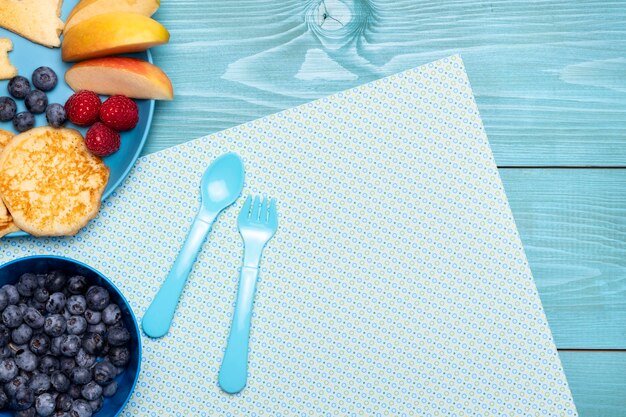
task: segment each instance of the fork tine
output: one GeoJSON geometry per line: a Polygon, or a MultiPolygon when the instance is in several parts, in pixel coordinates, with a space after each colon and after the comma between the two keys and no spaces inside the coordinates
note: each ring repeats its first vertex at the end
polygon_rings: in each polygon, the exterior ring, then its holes
{"type": "Polygon", "coordinates": [[[260,200],[259,196],[255,196],[253,204],[250,215],[250,220],[258,220],[259,218],[260,200]]]}
{"type": "Polygon", "coordinates": [[[252,200],[251,196],[248,196],[245,201],[241,209],[239,216],[239,220],[247,220],[250,215],[252,200]]]}
{"type": "Polygon", "coordinates": [[[271,199],[270,206],[269,205],[268,220],[269,224],[275,228],[277,228],[278,219],[278,215],[276,205],[276,199],[274,198],[275,199],[271,199]]]}
{"type": "Polygon", "coordinates": [[[262,200],[261,206],[259,210],[259,219],[262,223],[266,223],[268,219],[268,209],[269,199],[265,196],[262,200]]]}

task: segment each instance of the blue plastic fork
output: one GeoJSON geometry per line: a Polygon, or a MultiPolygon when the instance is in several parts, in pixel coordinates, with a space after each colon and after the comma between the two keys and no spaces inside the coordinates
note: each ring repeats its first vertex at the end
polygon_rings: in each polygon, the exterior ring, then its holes
{"type": "Polygon", "coordinates": [[[227,345],[218,378],[219,385],[226,392],[232,394],[240,392],[246,386],[248,369],[248,351],[253,302],[261,257],[264,247],[276,232],[278,225],[278,219],[275,199],[268,203],[268,199],[255,198],[252,204],[252,198],[248,197],[243,206],[238,218],[238,227],[244,243],[243,265],[240,272],[239,286],[235,308],[227,345]]]}

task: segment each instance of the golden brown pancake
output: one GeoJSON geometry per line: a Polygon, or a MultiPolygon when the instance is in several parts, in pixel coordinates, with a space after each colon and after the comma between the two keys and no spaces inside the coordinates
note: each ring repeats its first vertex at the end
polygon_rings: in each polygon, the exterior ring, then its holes
{"type": "Polygon", "coordinates": [[[12,65],[10,61],[8,56],[8,52],[12,50],[13,46],[11,40],[6,38],[0,38],[0,80],[5,79],[9,79],[17,75],[18,72],[16,67],[12,65]]]}
{"type": "MultiPolygon", "coordinates": [[[[5,235],[19,230],[15,225],[12,220],[12,218],[3,202],[0,197],[0,237],[5,235]]],[[[8,142],[14,137],[13,133],[0,129],[0,154],[8,142]]]]}
{"type": "Polygon", "coordinates": [[[56,47],[60,46],[60,35],[63,29],[64,25],[63,21],[59,18],[61,12],[62,0],[0,0],[0,26],[34,42],[50,47],[56,47]]]}
{"type": "Polygon", "coordinates": [[[21,229],[35,236],[55,236],[74,235],[92,219],[98,212],[102,195],[109,178],[109,170],[100,159],[89,152],[80,133],[73,129],[56,129],[49,127],[40,127],[32,129],[13,138],[0,155],[0,194],[13,218],[14,223],[21,229]]]}

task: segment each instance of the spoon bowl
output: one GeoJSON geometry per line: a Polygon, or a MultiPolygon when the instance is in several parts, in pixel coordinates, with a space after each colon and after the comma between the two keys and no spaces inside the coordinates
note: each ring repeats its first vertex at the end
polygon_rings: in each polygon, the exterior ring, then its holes
{"type": "Polygon", "coordinates": [[[201,190],[202,208],[209,214],[216,214],[234,203],[240,195],[243,188],[244,180],[244,169],[243,164],[239,156],[233,153],[228,153],[218,158],[210,165],[202,176],[201,185],[201,190]]]}

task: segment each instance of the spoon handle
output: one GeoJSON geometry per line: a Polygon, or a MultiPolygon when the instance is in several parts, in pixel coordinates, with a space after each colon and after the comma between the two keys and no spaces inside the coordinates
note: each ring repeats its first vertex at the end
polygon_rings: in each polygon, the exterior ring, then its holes
{"type": "Polygon", "coordinates": [[[160,338],[168,333],[179,300],[190,272],[215,218],[210,219],[209,221],[196,217],[192,225],[185,242],[173,266],[164,282],[144,315],[142,322],[142,326],[145,333],[152,338],[160,338]]]}

